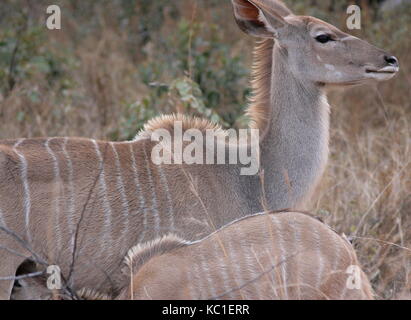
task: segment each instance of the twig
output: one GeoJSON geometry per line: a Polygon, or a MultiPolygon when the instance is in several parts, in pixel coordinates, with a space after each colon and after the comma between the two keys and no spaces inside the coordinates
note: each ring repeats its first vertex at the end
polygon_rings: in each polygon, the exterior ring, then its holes
{"type": "Polygon", "coordinates": [[[231,289],[217,296],[215,296],[208,299],[210,300],[217,300],[229,294],[242,289],[248,285],[258,280],[265,275],[271,272],[277,267],[283,263],[285,263],[288,259],[293,257],[297,255],[299,253],[294,253],[275,264],[271,265],[271,267],[267,270],[259,274],[259,275],[248,281],[247,281],[240,286],[231,289]]]}
{"type": "Polygon", "coordinates": [[[40,271],[36,272],[25,274],[18,276],[0,277],[0,281],[3,280],[19,280],[27,278],[33,278],[39,276],[44,275],[45,272],[43,271],[40,271]]]}
{"type": "Polygon", "coordinates": [[[43,259],[39,256],[38,257],[37,253],[33,250],[31,248],[25,240],[24,240],[13,231],[3,226],[0,226],[0,230],[4,231],[6,233],[11,236],[25,249],[29,251],[32,255],[34,259],[33,261],[40,264],[47,266],[48,266],[48,263],[43,259]]]}
{"type": "Polygon", "coordinates": [[[362,226],[366,218],[369,214],[375,205],[379,200],[385,192],[391,185],[398,176],[403,173],[403,172],[408,166],[411,162],[410,160],[401,170],[394,174],[394,175],[390,181],[383,189],[380,193],[375,199],[367,210],[363,215],[360,220],[357,226],[354,236],[358,234],[358,232],[362,226]]]}
{"type": "Polygon", "coordinates": [[[386,244],[387,245],[395,246],[396,247],[410,252],[411,254],[411,248],[406,247],[395,243],[379,239],[369,237],[351,236],[350,237],[354,239],[366,240],[370,240],[386,244]]]}
{"type": "Polygon", "coordinates": [[[87,207],[91,199],[92,194],[102,173],[104,169],[105,160],[105,156],[107,152],[107,149],[108,145],[106,145],[104,151],[103,161],[100,169],[97,175],[89,192],[85,203],[82,209],[80,216],[80,218],[76,226],[76,228],[74,236],[74,243],[73,248],[72,259],[68,276],[68,281],[71,281],[71,278],[73,274],[77,251],[78,246],[79,232],[81,225],[82,222],[84,218],[87,207]]]}
{"type": "Polygon", "coordinates": [[[20,43],[20,39],[21,38],[17,37],[16,43],[13,50],[10,62],[8,76],[8,82],[9,88],[8,92],[10,92],[12,91],[14,87],[16,82],[13,76],[16,62],[16,58],[20,43]]]}

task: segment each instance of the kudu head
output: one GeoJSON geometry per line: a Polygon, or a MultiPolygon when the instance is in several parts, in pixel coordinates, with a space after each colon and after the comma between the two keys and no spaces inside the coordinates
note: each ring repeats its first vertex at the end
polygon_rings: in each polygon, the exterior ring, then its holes
{"type": "Polygon", "coordinates": [[[282,2],[275,0],[232,0],[236,20],[240,28],[247,33],[258,37],[274,39],[293,75],[298,79],[323,85],[345,85],[360,84],[369,80],[383,81],[391,78],[399,71],[399,64],[397,58],[386,52],[362,40],[341,31],[337,28],[325,22],[310,16],[296,16],[282,2]]]}

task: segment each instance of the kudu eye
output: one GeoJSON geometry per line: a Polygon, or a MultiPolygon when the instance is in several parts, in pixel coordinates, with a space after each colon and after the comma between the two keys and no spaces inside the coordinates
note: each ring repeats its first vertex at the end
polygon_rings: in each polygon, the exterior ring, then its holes
{"type": "Polygon", "coordinates": [[[314,38],[319,42],[322,43],[326,43],[330,41],[334,41],[333,40],[330,35],[326,34],[322,34],[314,38]]]}

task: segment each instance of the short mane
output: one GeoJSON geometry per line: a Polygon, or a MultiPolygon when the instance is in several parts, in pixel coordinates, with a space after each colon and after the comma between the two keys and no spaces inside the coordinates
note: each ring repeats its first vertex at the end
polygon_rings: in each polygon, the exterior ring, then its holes
{"type": "Polygon", "coordinates": [[[112,297],[109,295],[102,293],[99,292],[93,289],[86,288],[82,288],[77,292],[77,296],[82,300],[112,300],[112,297]]]}
{"type": "Polygon", "coordinates": [[[247,115],[249,116],[251,121],[250,125],[251,127],[260,129],[262,132],[266,130],[269,123],[271,110],[270,107],[270,100],[272,65],[274,40],[269,38],[258,42],[254,50],[253,56],[252,77],[251,81],[252,93],[250,100],[250,105],[247,111],[247,115]]]}
{"type": "Polygon", "coordinates": [[[129,269],[131,269],[134,273],[138,270],[153,257],[161,255],[175,249],[191,244],[192,243],[181,238],[174,234],[169,234],[159,238],[155,239],[151,241],[140,244],[138,244],[130,249],[126,255],[125,262],[129,269]]]}
{"type": "Polygon", "coordinates": [[[161,115],[154,118],[150,120],[144,125],[144,129],[138,135],[138,137],[145,137],[150,136],[152,132],[158,129],[164,129],[172,134],[174,131],[174,126],[176,121],[180,121],[182,124],[182,128],[183,132],[189,129],[197,129],[204,133],[207,130],[212,130],[218,132],[224,132],[221,126],[208,120],[208,119],[190,116],[178,113],[177,114],[165,115],[161,115]]]}

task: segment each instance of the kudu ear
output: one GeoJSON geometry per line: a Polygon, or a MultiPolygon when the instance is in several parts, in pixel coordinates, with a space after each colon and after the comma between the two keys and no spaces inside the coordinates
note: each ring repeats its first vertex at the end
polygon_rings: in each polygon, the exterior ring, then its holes
{"type": "Polygon", "coordinates": [[[284,27],[287,23],[284,18],[292,14],[292,13],[282,2],[275,0],[231,0],[233,5],[235,18],[237,23],[241,29],[248,34],[258,37],[271,38],[276,37],[276,30],[284,27]]]}

